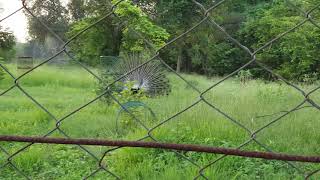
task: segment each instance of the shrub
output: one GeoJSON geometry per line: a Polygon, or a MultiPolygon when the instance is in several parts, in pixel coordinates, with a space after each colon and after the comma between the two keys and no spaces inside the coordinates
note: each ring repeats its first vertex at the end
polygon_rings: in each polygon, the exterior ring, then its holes
{"type": "Polygon", "coordinates": [[[240,81],[242,84],[246,84],[247,82],[253,78],[253,76],[250,70],[242,70],[238,72],[237,77],[240,81]]]}

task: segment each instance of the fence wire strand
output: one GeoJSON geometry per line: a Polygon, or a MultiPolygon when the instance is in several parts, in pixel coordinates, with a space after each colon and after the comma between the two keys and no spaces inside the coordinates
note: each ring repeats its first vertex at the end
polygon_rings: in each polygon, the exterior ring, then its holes
{"type": "MultiPolygon", "coordinates": [[[[320,168],[307,173],[298,165],[293,161],[299,161],[299,158],[281,158],[281,155],[274,153],[272,149],[257,139],[261,132],[280,122],[283,118],[294,112],[307,108],[312,108],[320,110],[320,106],[309,97],[320,88],[320,86],[308,92],[305,91],[278,74],[268,67],[257,60],[256,55],[272,44],[278,41],[290,33],[309,23],[320,29],[320,25],[316,22],[312,16],[313,12],[320,7],[320,4],[315,5],[308,11],[302,10],[289,0],[285,0],[290,6],[300,12],[303,20],[256,49],[252,50],[248,47],[244,45],[224,29],[211,15],[216,10],[229,0],[222,0],[217,2],[213,2],[210,6],[206,7],[200,2],[195,0],[191,0],[198,9],[202,12],[201,19],[194,25],[179,35],[173,38],[160,48],[156,49],[146,38],[142,40],[149,45],[153,53],[151,58],[118,78],[109,84],[105,84],[106,88],[104,92],[60,118],[55,115],[35,98],[23,87],[20,84],[24,77],[32,73],[42,66],[47,64],[59,55],[64,54],[97,80],[103,83],[102,79],[86,65],[80,62],[78,58],[74,56],[68,46],[86,32],[98,25],[111,16],[116,18],[118,22],[125,23],[120,19],[115,12],[119,4],[125,2],[125,0],[120,0],[113,4],[110,11],[93,23],[79,31],[77,34],[65,41],[39,18],[32,11],[26,4],[24,0],[22,0],[22,6],[8,15],[0,19],[0,23],[8,19],[19,12],[23,10],[34,19],[38,21],[40,25],[60,42],[62,46],[57,48],[55,54],[17,77],[1,63],[0,68],[11,78],[13,82],[11,86],[0,93],[0,98],[15,89],[17,89],[21,92],[40,109],[48,115],[55,122],[55,126],[47,133],[37,138],[9,136],[0,136],[0,141],[6,141],[31,142],[11,154],[5,148],[0,145],[0,152],[5,155],[7,160],[4,164],[0,164],[0,171],[5,168],[10,168],[26,179],[32,179],[29,175],[24,173],[12,160],[32,146],[36,143],[50,143],[50,136],[54,133],[59,133],[65,138],[64,141],[76,145],[84,152],[96,161],[98,165],[96,169],[83,175],[83,179],[88,179],[92,178],[101,171],[116,179],[121,179],[121,174],[117,174],[108,168],[113,164],[104,164],[105,160],[110,153],[126,146],[115,140],[110,146],[116,146],[105,151],[101,157],[97,157],[96,155],[83,145],[90,145],[89,141],[83,142],[77,141],[68,135],[68,133],[61,129],[62,123],[67,119],[107,95],[136,121],[146,132],[145,136],[140,138],[133,142],[144,147],[162,148],[166,146],[166,150],[171,151],[181,157],[191,165],[199,170],[193,179],[204,178],[202,179],[209,179],[205,174],[206,170],[225,158],[231,155],[236,155],[235,152],[240,153],[242,149],[252,143],[255,143],[268,152],[253,152],[241,155],[248,157],[257,157],[259,153],[264,154],[266,159],[272,155],[273,159],[284,160],[305,178],[307,179],[320,172],[320,168]],[[252,129],[248,127],[240,121],[215,105],[205,97],[207,93],[239,72],[249,66],[254,64],[281,80],[287,85],[293,88],[303,97],[303,101],[292,107],[270,114],[256,116],[255,119],[270,117],[273,119],[257,129],[252,129]],[[197,30],[203,23],[208,23],[211,29],[217,30],[223,34],[226,39],[246,53],[250,57],[246,63],[236,70],[218,81],[203,91],[199,89],[168,65],[160,56],[160,52],[197,30]],[[107,89],[127,76],[140,68],[154,61],[159,61],[169,71],[190,87],[198,96],[195,101],[167,118],[161,120],[155,125],[150,127],[137,117],[128,109],[112,94],[107,89]],[[221,152],[211,150],[211,153],[223,154],[218,157],[207,164],[199,164],[186,155],[177,150],[191,151],[190,147],[196,149],[200,147],[195,145],[190,145],[188,149],[182,149],[187,145],[177,144],[173,145],[162,143],[153,135],[154,131],[182,114],[194,108],[200,104],[204,104],[217,113],[222,115],[227,121],[232,123],[247,133],[247,140],[232,149],[227,149],[220,148],[221,152]]],[[[319,163],[320,156],[315,157],[303,157],[307,160],[319,163]]],[[[139,36],[143,37],[140,33],[133,29],[129,29],[139,36]]],[[[132,144],[128,147],[134,147],[132,144]]]]}

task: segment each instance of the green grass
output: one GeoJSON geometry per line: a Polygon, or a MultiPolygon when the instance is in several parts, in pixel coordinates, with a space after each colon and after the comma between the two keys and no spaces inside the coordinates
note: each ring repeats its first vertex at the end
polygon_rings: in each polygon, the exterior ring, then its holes
{"type": "MultiPolygon", "coordinates": [[[[243,85],[236,79],[229,79],[204,94],[204,98],[216,107],[252,130],[256,130],[280,116],[282,114],[261,118],[255,118],[259,115],[270,114],[283,110],[291,109],[303,101],[303,96],[291,87],[277,83],[266,83],[256,80],[243,85]]],[[[77,67],[68,67],[62,68],[45,66],[19,80],[21,87],[37,101],[50,111],[55,118],[59,119],[95,98],[96,80],[85,71],[77,67]]],[[[154,138],[162,142],[198,144],[227,147],[237,147],[251,137],[247,132],[206,104],[202,102],[192,108],[155,129],[151,134],[154,138]]],[[[108,169],[124,179],[191,179],[196,176],[199,169],[173,152],[158,149],[123,148],[108,154],[102,163],[107,164],[108,169]]],[[[34,144],[26,150],[12,158],[12,162],[23,172],[33,179],[80,179],[97,169],[97,162],[89,155],[76,146],[34,144]]],[[[277,152],[306,155],[320,155],[319,111],[313,108],[306,108],[290,114],[258,133],[257,140],[277,152]]],[[[147,131],[135,123],[124,129],[122,134],[117,134],[115,121],[118,109],[113,106],[109,106],[101,101],[97,101],[62,121],[60,128],[71,137],[78,138],[96,138],[133,140],[141,138],[147,135],[147,131]]],[[[36,136],[43,135],[55,128],[55,120],[41,109],[16,87],[5,95],[0,97],[0,135],[27,135],[36,136]]],[[[279,161],[270,161],[227,156],[205,170],[204,174],[211,179],[303,179],[303,175],[286,163],[279,161]]],[[[158,120],[153,122],[147,117],[142,119],[149,128],[156,126],[160,121],[167,119],[199,99],[199,95],[174,75],[170,75],[172,87],[172,93],[168,96],[151,99],[145,101],[156,113],[158,120]]],[[[183,76],[198,88],[204,90],[214,83],[218,82],[219,78],[208,79],[197,75],[185,75],[183,76]]],[[[202,167],[211,162],[221,155],[189,152],[184,154],[202,167]]],[[[25,179],[10,166],[0,169],[0,179],[25,179]]],[[[1,142],[0,146],[12,154],[28,143],[7,143],[1,142]]],[[[310,172],[320,167],[319,165],[307,163],[294,163],[305,172],[310,172]]],[[[86,147],[93,153],[100,158],[108,147],[86,147]]],[[[0,93],[12,85],[12,80],[7,76],[0,84],[0,93]]],[[[248,146],[242,148],[248,150],[265,150],[252,141],[248,146]]],[[[112,178],[106,172],[100,171],[92,179],[101,179],[112,178]]],[[[0,166],[6,162],[6,155],[0,150],[0,166]]],[[[310,96],[316,102],[320,102],[319,91],[310,96]]],[[[306,90],[310,90],[316,86],[299,85],[306,90]]],[[[64,137],[58,131],[50,136],[64,137]]],[[[9,65],[9,69],[16,74],[14,66],[9,65]]],[[[312,178],[319,179],[320,175],[318,174],[312,178]]]]}

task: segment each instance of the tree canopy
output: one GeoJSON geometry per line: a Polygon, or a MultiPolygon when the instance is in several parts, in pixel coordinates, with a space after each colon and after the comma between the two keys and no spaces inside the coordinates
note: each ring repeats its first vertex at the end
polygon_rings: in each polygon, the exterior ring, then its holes
{"type": "Polygon", "coordinates": [[[9,31],[4,29],[0,26],[0,57],[2,57],[4,61],[8,61],[12,59],[14,55],[15,38],[12,32],[9,31]]]}
{"type": "MultiPolygon", "coordinates": [[[[0,63],[3,63],[4,61],[8,61],[12,59],[14,56],[15,52],[14,48],[15,42],[15,38],[12,32],[7,31],[9,30],[4,30],[0,25],[0,63]]],[[[4,72],[2,68],[0,68],[0,80],[2,80],[4,76],[4,72]]]]}
{"type": "MultiPolygon", "coordinates": [[[[208,19],[190,33],[169,46],[161,50],[160,55],[167,63],[178,71],[199,73],[209,76],[222,76],[232,72],[240,67],[250,60],[249,55],[229,40],[222,32],[217,29],[210,19],[214,20],[218,24],[227,32],[250,49],[255,50],[280,34],[295,26],[305,19],[305,14],[296,8],[307,11],[316,6],[317,0],[298,0],[293,2],[274,0],[236,0],[234,1],[226,1],[212,11],[208,19]]],[[[172,38],[179,36],[204,18],[204,11],[192,0],[164,0],[160,1],[154,0],[143,0],[139,1],[124,0],[118,4],[113,14],[94,26],[70,44],[71,49],[78,59],[90,65],[97,65],[100,56],[117,56],[122,53],[132,52],[137,53],[142,53],[147,56],[164,45],[172,38]]],[[[307,21],[305,24],[257,53],[257,60],[288,79],[301,81],[306,76],[312,76],[320,79],[319,71],[320,65],[318,51],[320,47],[320,28],[307,21]]],[[[64,37],[70,38],[99,19],[107,14],[118,1],[90,0],[71,0],[65,8],[59,0],[48,1],[33,0],[32,11],[54,30],[60,29],[56,33],[64,37]]],[[[37,26],[42,25],[29,18],[29,31],[32,39],[43,41],[48,32],[37,26]]],[[[247,68],[255,77],[271,79],[274,78],[258,66],[253,65],[247,68]]],[[[206,9],[214,5],[211,0],[198,0],[206,9]]],[[[311,14],[315,22],[319,22],[319,10],[314,10],[311,14]]]]}
{"type": "MultiPolygon", "coordinates": [[[[30,9],[33,14],[45,24],[54,32],[63,37],[68,28],[68,22],[69,18],[68,14],[68,10],[61,4],[60,0],[34,0],[30,2],[31,6],[30,9]]],[[[28,26],[29,34],[33,40],[36,40],[40,42],[44,42],[45,41],[47,37],[51,35],[49,31],[35,18],[26,13],[28,16],[28,26]]]]}
{"type": "MultiPolygon", "coordinates": [[[[119,56],[120,51],[127,52],[133,52],[137,53],[154,48],[149,46],[147,42],[150,42],[156,48],[163,46],[169,37],[169,35],[166,30],[152,22],[152,20],[137,6],[128,1],[125,1],[117,6],[115,13],[90,29],[90,30],[81,36],[81,38],[75,40],[71,45],[72,49],[77,54],[78,58],[92,65],[97,63],[98,59],[101,55],[108,56],[119,56]]],[[[101,5],[99,1],[93,0],[84,5],[87,10],[87,17],[72,24],[68,33],[67,34],[69,38],[73,36],[83,29],[96,21],[108,12],[116,1],[111,1],[113,3],[101,5]]]]}

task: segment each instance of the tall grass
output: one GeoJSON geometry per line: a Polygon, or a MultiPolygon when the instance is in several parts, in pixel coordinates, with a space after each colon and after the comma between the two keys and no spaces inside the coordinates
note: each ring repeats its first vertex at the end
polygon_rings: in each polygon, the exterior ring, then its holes
{"type": "MultiPolygon", "coordinates": [[[[157,128],[150,133],[154,138],[162,142],[202,144],[207,145],[229,147],[236,147],[250,138],[250,134],[217,111],[217,109],[226,113],[232,118],[252,130],[257,130],[283,114],[277,114],[258,119],[259,115],[271,114],[283,110],[291,109],[304,100],[303,96],[296,90],[283,84],[275,83],[266,83],[256,80],[251,81],[245,85],[241,84],[237,79],[230,79],[204,94],[204,98],[215,106],[216,110],[202,102],[157,128]]],[[[23,135],[43,135],[55,128],[56,119],[58,120],[96,97],[95,91],[96,83],[93,77],[80,68],[74,67],[61,68],[45,66],[24,77],[19,81],[22,88],[53,114],[54,118],[43,111],[22,92],[17,87],[0,98],[0,134],[23,135]]],[[[111,171],[126,179],[191,179],[196,176],[199,168],[172,151],[154,149],[128,148],[122,148],[109,154],[103,161],[111,171]]],[[[78,179],[89,174],[97,168],[97,162],[86,153],[75,146],[52,145],[36,144],[14,157],[13,162],[25,173],[34,179],[78,179]]],[[[313,108],[305,108],[290,114],[258,133],[257,140],[276,152],[312,155],[320,154],[319,112],[313,108]]],[[[60,128],[71,137],[78,138],[82,137],[91,138],[121,139],[134,140],[146,136],[147,131],[136,123],[126,129],[126,133],[117,135],[115,121],[118,109],[113,106],[109,106],[100,101],[96,101],[63,121],[60,128]]],[[[301,173],[284,162],[255,159],[248,159],[228,156],[207,169],[203,173],[211,179],[304,179],[301,173]]],[[[148,116],[143,121],[151,128],[174,115],[199,99],[199,94],[174,75],[169,75],[172,86],[172,91],[171,95],[149,99],[145,101],[155,112],[157,116],[157,121],[151,121],[148,116]]],[[[183,75],[186,79],[199,89],[204,90],[217,82],[219,78],[208,79],[197,75],[183,75]]],[[[216,155],[190,152],[186,153],[181,152],[200,166],[204,166],[220,156],[216,155]]],[[[13,169],[8,166],[0,171],[0,179],[24,179],[13,169]]],[[[12,153],[27,144],[25,143],[0,143],[1,147],[12,153]]],[[[305,171],[312,171],[320,165],[296,163],[296,165],[305,171]]],[[[100,158],[107,147],[86,147],[100,158]]],[[[12,79],[7,76],[0,84],[1,92],[12,85],[12,79]]],[[[253,142],[243,149],[256,150],[266,150],[253,142]]],[[[112,178],[104,172],[100,172],[94,178],[98,179],[112,178]]],[[[0,151],[0,166],[6,162],[6,155],[0,151]]],[[[315,92],[311,97],[319,102],[319,93],[315,92]]],[[[15,75],[19,74],[11,64],[9,68],[15,75]]],[[[314,87],[299,85],[304,89],[309,90],[314,87]]],[[[51,136],[63,136],[58,131],[51,136]]],[[[313,179],[319,179],[319,174],[313,179]]]]}

